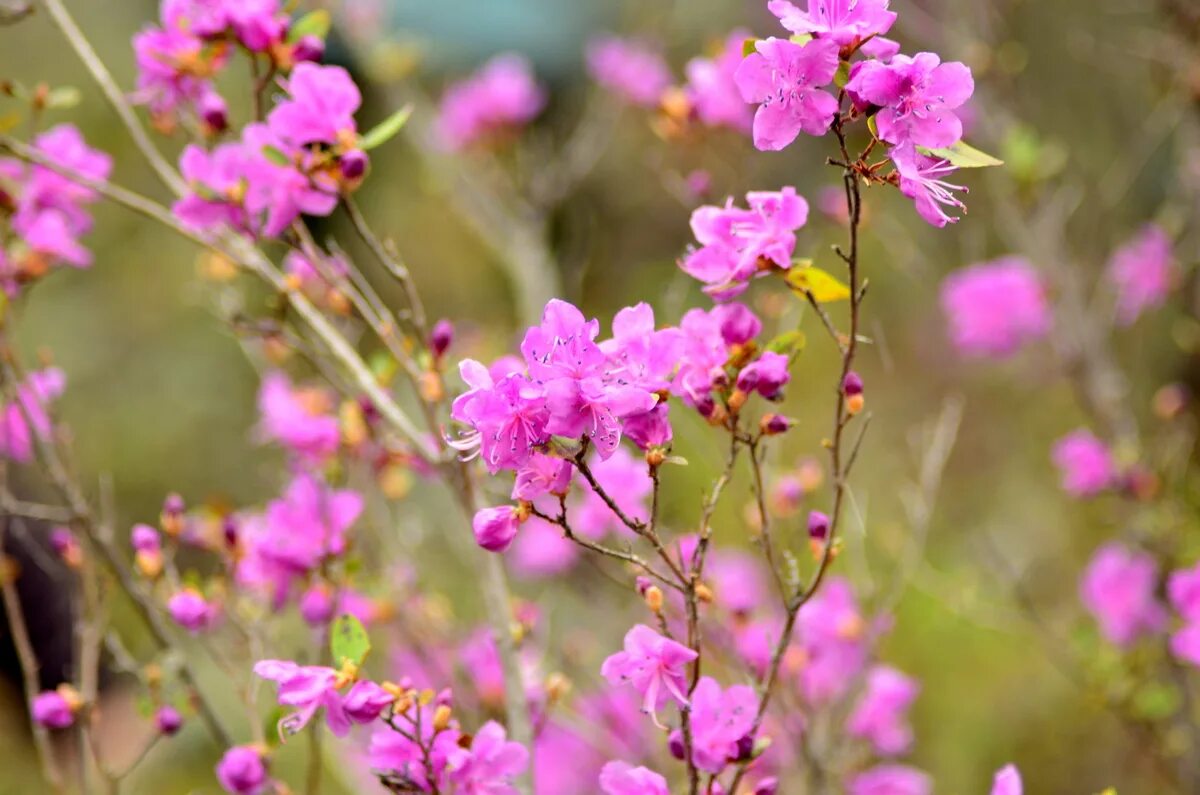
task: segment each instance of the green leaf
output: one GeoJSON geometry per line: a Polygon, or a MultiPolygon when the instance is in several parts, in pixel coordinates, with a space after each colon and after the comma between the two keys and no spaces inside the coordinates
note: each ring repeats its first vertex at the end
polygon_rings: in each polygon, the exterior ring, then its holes
{"type": "Polygon", "coordinates": [[[974,148],[962,141],[960,141],[951,147],[939,149],[929,149],[922,147],[917,147],[919,151],[931,156],[947,160],[950,164],[960,168],[972,168],[991,167],[1003,165],[1003,161],[974,148]]]}
{"type": "Polygon", "coordinates": [[[395,136],[405,125],[412,113],[412,105],[410,104],[399,109],[360,138],[359,143],[360,148],[364,150],[371,150],[385,143],[395,136]]]}
{"type": "Polygon", "coordinates": [[[874,113],[867,118],[867,125],[870,132],[873,137],[878,140],[878,133],[876,119],[874,113]]]}
{"type": "Polygon", "coordinates": [[[1164,682],[1147,682],[1135,693],[1133,701],[1133,711],[1139,716],[1151,721],[1159,721],[1171,716],[1179,709],[1181,702],[1181,696],[1177,688],[1164,682]]]}
{"type": "Polygon", "coordinates": [[[277,165],[284,166],[292,166],[291,161],[285,153],[277,148],[269,145],[263,147],[262,151],[265,157],[271,162],[277,165]]]}
{"type": "Polygon", "coordinates": [[[812,35],[807,33],[803,34],[797,33],[789,37],[789,40],[793,43],[803,46],[813,39],[812,35]]]}
{"type": "Polygon", "coordinates": [[[59,109],[68,109],[76,106],[82,101],[82,95],[79,89],[73,86],[60,86],[49,91],[46,97],[45,104],[46,108],[59,109]]]}
{"type": "Polygon", "coordinates": [[[756,46],[758,39],[752,37],[744,39],[742,49],[743,59],[756,51],[756,46]]]}
{"type": "Polygon", "coordinates": [[[293,23],[289,30],[288,43],[294,43],[306,36],[315,36],[322,39],[326,38],[330,30],[332,21],[330,13],[324,9],[316,9],[304,15],[293,23]]]}
{"type": "Polygon", "coordinates": [[[848,61],[841,61],[834,76],[834,83],[840,88],[844,88],[849,80],[850,65],[848,61]]]}
{"type": "Polygon", "coordinates": [[[785,280],[791,289],[801,295],[809,295],[819,303],[827,303],[848,300],[851,294],[849,287],[827,272],[811,265],[811,260],[795,260],[792,268],[786,273],[785,280]]]}
{"type": "Polygon", "coordinates": [[[767,350],[773,352],[783,354],[790,356],[803,350],[806,344],[806,336],[801,330],[791,330],[780,334],[769,341],[766,345],[767,350]]]}
{"type": "Polygon", "coordinates": [[[357,665],[361,665],[372,647],[367,631],[359,620],[350,614],[343,614],[336,619],[332,627],[330,641],[330,651],[336,667],[348,659],[357,665]]]}

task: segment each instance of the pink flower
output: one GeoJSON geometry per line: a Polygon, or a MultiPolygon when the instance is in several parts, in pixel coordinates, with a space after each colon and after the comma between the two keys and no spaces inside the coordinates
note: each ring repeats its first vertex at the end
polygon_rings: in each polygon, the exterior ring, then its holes
{"type": "Polygon", "coordinates": [[[912,730],[905,720],[907,710],[915,699],[920,689],[918,683],[895,669],[885,666],[875,666],[869,673],[865,692],[848,721],[847,728],[852,736],[869,740],[876,752],[882,756],[895,756],[905,753],[910,749],[913,739],[912,730]]]}
{"type": "Polygon", "coordinates": [[[580,547],[565,539],[560,528],[536,517],[531,517],[523,526],[511,548],[509,559],[515,570],[523,576],[532,578],[553,576],[569,570],[580,558],[580,547]]]}
{"type": "Polygon", "coordinates": [[[710,552],[705,569],[705,578],[710,580],[715,594],[716,604],[733,613],[748,614],[766,602],[766,575],[758,558],[744,551],[727,549],[717,549],[710,552]]]}
{"type": "Polygon", "coordinates": [[[507,740],[504,728],[494,721],[489,721],[475,733],[469,749],[458,748],[450,754],[448,761],[449,778],[456,786],[455,792],[465,795],[518,795],[519,791],[513,784],[514,780],[528,765],[529,753],[521,744],[507,740]]]}
{"type": "Polygon", "coordinates": [[[1055,443],[1052,453],[1053,462],[1060,472],[1062,489],[1073,497],[1087,497],[1096,495],[1111,487],[1117,481],[1118,475],[1111,453],[1107,445],[1086,429],[1080,429],[1066,435],[1055,443]]]}
{"type": "Polygon", "coordinates": [[[545,427],[549,417],[544,390],[520,372],[506,375],[497,381],[485,366],[475,360],[465,359],[459,365],[460,375],[471,389],[458,397],[453,403],[451,414],[454,419],[470,426],[473,430],[453,446],[465,452],[476,450],[491,473],[506,468],[517,469],[527,462],[534,447],[543,443],[549,437],[545,427]]]}
{"type": "Polygon", "coordinates": [[[666,63],[658,52],[641,42],[605,35],[592,40],[587,46],[586,61],[588,72],[596,82],[631,104],[647,107],[656,105],[664,90],[671,84],[672,76],[666,63]]]}
{"type": "Polygon", "coordinates": [[[69,701],[59,691],[43,691],[33,699],[30,706],[32,719],[40,725],[48,729],[64,729],[74,724],[75,711],[69,701]]]}
{"type": "Polygon", "coordinates": [[[233,747],[226,752],[216,767],[216,775],[220,784],[225,791],[234,795],[259,795],[265,791],[270,781],[265,761],[261,752],[255,747],[246,745],[233,747]]]}
{"type": "Polygon", "coordinates": [[[656,718],[658,712],[670,699],[681,705],[688,704],[686,670],[687,664],[699,657],[695,651],[679,643],[664,637],[645,625],[636,625],[625,635],[624,650],[608,657],[602,665],[601,674],[612,684],[630,684],[643,696],[642,710],[656,718]]]}
{"type": "Polygon", "coordinates": [[[705,291],[719,300],[733,296],[743,291],[748,280],[772,266],[785,270],[790,268],[796,241],[795,231],[806,224],[809,204],[790,187],[785,187],[777,192],[752,192],[747,194],[748,209],[735,208],[730,199],[724,207],[703,206],[694,211],[691,217],[691,228],[701,247],[688,254],[680,264],[683,270],[705,284],[705,291]]]}
{"type": "Polygon", "coordinates": [[[396,715],[393,720],[404,732],[399,732],[387,725],[380,725],[371,734],[368,749],[369,767],[383,773],[389,780],[420,792],[431,792],[431,781],[442,785],[449,756],[458,752],[457,744],[460,734],[456,722],[452,721],[449,727],[439,732],[434,729],[434,715],[438,705],[432,703],[425,705],[413,704],[406,713],[396,715]]]}
{"type": "Polygon", "coordinates": [[[946,160],[927,156],[916,151],[914,146],[907,144],[891,148],[889,155],[896,169],[901,193],[912,200],[919,215],[928,223],[939,228],[958,221],[958,217],[949,215],[948,208],[966,211],[966,205],[954,195],[954,191],[968,192],[966,187],[948,182],[945,178],[955,172],[956,168],[946,160]]]}
{"type": "Polygon", "coordinates": [[[790,379],[788,355],[765,350],[757,359],[742,369],[738,375],[736,383],[737,389],[746,393],[757,392],[769,400],[780,399],[782,387],[788,383],[790,379]]]}
{"type": "Polygon", "coordinates": [[[370,681],[363,680],[355,683],[345,695],[342,701],[342,707],[346,715],[352,722],[363,724],[370,723],[378,719],[385,709],[394,702],[395,697],[378,684],[370,681]]]}
{"type": "Polygon", "coordinates": [[[995,775],[990,795],[1023,795],[1023,785],[1020,773],[1014,765],[1009,764],[999,770],[995,775]]]}
{"type": "Polygon", "coordinates": [[[478,510],[471,521],[477,543],[483,548],[493,552],[501,552],[508,548],[515,537],[523,519],[518,509],[513,506],[506,505],[478,510]]]}
{"type": "Polygon", "coordinates": [[[335,453],[340,442],[339,418],[329,412],[331,400],[324,391],[316,389],[294,389],[285,374],[273,372],[264,376],[258,398],[259,410],[262,416],[261,430],[265,437],[277,441],[307,461],[316,462],[335,453]]]}
{"type": "Polygon", "coordinates": [[[264,52],[270,49],[272,45],[283,41],[288,19],[287,15],[281,12],[279,0],[227,0],[225,6],[229,21],[242,44],[248,49],[254,52],[264,52]]]}
{"type": "Polygon", "coordinates": [[[605,765],[600,774],[599,782],[604,795],[670,795],[666,779],[659,774],[644,767],[634,767],[625,762],[615,761],[605,765]]]}
{"type": "Polygon", "coordinates": [[[1116,250],[1109,262],[1106,274],[1117,293],[1117,321],[1122,325],[1131,325],[1144,311],[1161,306],[1178,277],[1178,267],[1173,254],[1171,240],[1160,226],[1148,224],[1132,239],[1116,250]]]}
{"type": "Polygon", "coordinates": [[[167,608],[173,620],[182,627],[194,633],[208,628],[216,618],[216,610],[200,593],[190,588],[186,588],[175,593],[167,602],[167,608]]]}
{"type": "Polygon", "coordinates": [[[503,54],[494,58],[473,76],[450,87],[444,94],[436,124],[439,143],[447,149],[461,150],[492,134],[523,126],[537,116],[546,102],[545,92],[535,81],[530,64],[524,57],[514,54],[503,54]]]}
{"type": "Polygon", "coordinates": [[[307,62],[297,64],[283,86],[290,98],[279,103],[269,114],[267,122],[273,134],[290,145],[297,147],[315,143],[353,147],[357,140],[357,129],[354,116],[361,103],[361,95],[351,76],[344,68],[336,66],[321,66],[307,62]]]}
{"type": "Polygon", "coordinates": [[[897,14],[888,10],[889,0],[806,0],[807,10],[803,10],[787,0],[772,0],[768,4],[769,11],[777,17],[785,28],[797,34],[811,34],[819,38],[828,38],[842,46],[854,44],[870,37],[886,33],[895,21],[897,14]]]}
{"type": "Polygon", "coordinates": [[[843,696],[865,664],[869,639],[866,624],[861,614],[849,583],[843,579],[835,577],[828,581],[816,595],[801,608],[797,620],[798,642],[806,661],[799,674],[800,688],[806,700],[815,705],[826,704],[843,696]]]}
{"type": "Polygon", "coordinates": [[[934,787],[930,777],[921,771],[908,766],[895,764],[883,764],[872,768],[854,777],[848,782],[847,795],[929,795],[934,787]]]}
{"type": "Polygon", "coordinates": [[[621,309],[612,320],[613,338],[599,343],[598,348],[607,359],[605,370],[606,377],[635,385],[647,391],[658,391],[668,388],[676,366],[683,339],[682,333],[677,329],[671,328],[656,330],[654,310],[649,304],[644,302],[621,309]]]}
{"type": "Polygon", "coordinates": [[[723,771],[727,764],[740,757],[739,742],[748,735],[752,728],[758,705],[758,698],[753,688],[746,685],[734,685],[723,691],[717,681],[710,677],[701,677],[691,695],[690,717],[693,740],[693,759],[697,767],[706,772],[717,774],[723,771]]]}
{"type": "Polygon", "coordinates": [[[711,391],[719,383],[726,379],[724,366],[731,352],[722,332],[722,319],[715,309],[710,312],[699,309],[693,309],[685,313],[679,326],[684,335],[684,343],[677,373],[670,392],[707,417],[714,407],[711,391]]]}
{"type": "Polygon", "coordinates": [[[1190,569],[1184,569],[1172,572],[1167,581],[1167,593],[1172,606],[1184,620],[1184,626],[1173,634],[1170,641],[1170,648],[1173,655],[1194,665],[1200,666],[1200,563],[1190,569]]]}
{"type": "Polygon", "coordinates": [[[824,135],[838,109],[838,100],[821,88],[830,84],[838,67],[838,46],[832,41],[817,39],[802,45],[774,37],[756,42],[756,51],[745,58],[735,73],[735,79],[744,101],[760,105],[753,122],[753,138],[755,147],[761,150],[781,150],[794,141],[800,131],[815,136],[824,135]]]}
{"type": "Polygon", "coordinates": [[[748,34],[741,30],[736,30],[729,35],[721,52],[716,58],[697,57],[688,62],[685,68],[687,80],[685,90],[690,103],[701,122],[710,126],[725,126],[741,132],[749,132],[752,126],[753,115],[750,107],[743,98],[735,78],[736,73],[743,60],[743,46],[748,34]]]}
{"type": "Polygon", "coordinates": [[[961,269],[945,277],[940,290],[941,307],[949,322],[951,339],[957,349],[964,355],[982,357],[1004,357],[1014,353],[1025,344],[1044,337],[1051,329],[1051,316],[1040,278],[1030,262],[1020,257],[1003,257],[999,259],[961,269]]]}
{"type": "Polygon", "coordinates": [[[1166,620],[1165,611],[1156,599],[1157,565],[1150,555],[1134,551],[1114,542],[1099,548],[1085,571],[1080,587],[1080,597],[1084,606],[1099,622],[1101,633],[1111,643],[1122,648],[1128,647],[1141,637],[1159,631],[1166,620]]]}
{"type": "Polygon", "coordinates": [[[188,145],[181,155],[180,170],[189,188],[189,193],[175,202],[172,209],[174,214],[187,225],[199,231],[213,231],[225,226],[235,230],[248,231],[250,227],[249,219],[243,203],[244,183],[248,158],[245,148],[239,143],[226,143],[218,146],[210,152],[196,145],[188,145]]]}
{"type": "Polygon", "coordinates": [[[965,103],[973,93],[974,85],[970,69],[960,62],[942,63],[936,54],[924,52],[915,56],[897,55],[886,64],[871,59],[857,65],[845,89],[859,103],[881,107],[875,117],[879,138],[895,145],[910,144],[931,148],[950,147],[962,138],[963,131],[962,122],[953,111],[965,103]]]}
{"type": "Polygon", "coordinates": [[[512,494],[512,499],[532,501],[548,494],[565,494],[569,491],[573,469],[569,461],[540,453],[534,453],[524,465],[517,471],[512,494]]]}
{"type": "Polygon", "coordinates": [[[48,368],[28,374],[26,380],[16,388],[16,400],[4,406],[0,434],[0,454],[12,460],[24,463],[32,460],[34,448],[34,438],[45,439],[50,437],[52,430],[51,419],[47,411],[48,404],[61,395],[65,387],[65,374],[57,368],[48,368]]]}
{"type": "Polygon", "coordinates": [[[318,183],[313,177],[298,168],[288,145],[264,124],[251,124],[244,128],[242,142],[247,158],[244,165],[245,191],[245,205],[255,225],[255,229],[267,237],[277,237],[301,215],[328,216],[338,204],[337,186],[329,182],[318,183]],[[281,153],[290,160],[287,165],[278,162],[267,154],[273,150],[281,153]]]}
{"type": "Polygon", "coordinates": [[[301,666],[291,661],[271,660],[261,660],[254,665],[254,673],[261,678],[276,682],[278,686],[278,700],[281,705],[296,709],[279,721],[280,735],[299,733],[314,716],[318,709],[324,708],[326,721],[331,731],[337,736],[343,736],[350,730],[351,720],[344,707],[338,689],[341,684],[338,672],[331,668],[322,666],[301,666]]]}

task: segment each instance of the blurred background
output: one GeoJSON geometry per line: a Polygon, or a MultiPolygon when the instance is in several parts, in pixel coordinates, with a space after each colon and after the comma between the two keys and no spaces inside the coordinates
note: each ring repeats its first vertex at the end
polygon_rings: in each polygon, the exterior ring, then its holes
{"type": "MultiPolygon", "coordinates": [[[[980,793],[1001,763],[1018,762],[1030,793],[1159,792],[1135,740],[1100,704],[1087,673],[1063,669],[1052,646],[1069,644],[1102,669],[1105,655],[1078,606],[1076,582],[1086,558],[1124,521],[1118,502],[1067,503],[1049,461],[1050,442],[1083,422],[1050,344],[998,365],[965,362],[952,353],[937,302],[939,280],[953,268],[1010,253],[1026,254],[1058,285],[1067,265],[1092,285],[1115,247],[1149,220],[1171,231],[1185,267],[1197,261],[1200,178],[1200,47],[1191,4],[1133,0],[893,0],[905,51],[928,49],[972,66],[977,83],[967,140],[1007,161],[1005,168],[967,174],[969,216],[943,231],[926,226],[896,191],[868,190],[863,263],[871,285],[865,313],[869,345],[860,363],[874,417],[856,474],[841,569],[871,594],[902,587],[884,657],[925,684],[913,714],[917,738],[913,763],[935,775],[938,793],[980,793]],[[925,528],[915,528],[909,499],[930,428],[949,399],[964,406],[959,433],[925,528]],[[919,565],[901,566],[919,533],[919,565]]],[[[512,170],[520,194],[561,161],[548,157],[590,130],[587,173],[529,213],[489,185],[481,164],[453,165],[409,137],[378,151],[360,202],[377,229],[397,241],[433,314],[453,319],[463,333],[457,355],[497,356],[517,339],[527,314],[512,274],[529,269],[606,326],[614,310],[640,300],[651,300],[662,323],[707,300],[674,264],[691,239],[686,176],[699,169],[711,174],[710,200],[792,184],[813,203],[839,176],[822,166],[828,141],[802,140],[784,153],[760,154],[733,132],[664,140],[646,116],[606,101],[582,71],[583,45],[596,32],[635,33],[661,45],[675,70],[738,27],[763,36],[777,31],[762,2],[739,0],[640,3],[605,0],[389,0],[376,7],[348,0],[330,54],[366,82],[365,128],[415,93],[429,98],[500,51],[525,52],[551,92],[551,103],[516,155],[486,163],[512,170]],[[533,236],[488,240],[467,208],[480,189],[533,236]]],[[[48,350],[70,379],[60,410],[73,435],[85,484],[111,476],[120,526],[155,519],[164,494],[177,490],[192,503],[252,504],[278,490],[278,461],[252,440],[257,379],[190,245],[116,207],[96,207],[92,270],[55,273],[21,310],[19,341],[30,352],[48,350]]],[[[90,143],[115,155],[115,180],[161,199],[164,194],[56,31],[37,13],[17,27],[0,29],[0,78],[80,87],[82,104],[50,118],[78,123],[90,143]]],[[[1164,382],[1199,382],[1200,325],[1190,277],[1170,306],[1116,335],[1115,349],[1150,445],[1158,443],[1149,399],[1164,382]]],[[[783,411],[801,420],[772,463],[783,469],[820,452],[829,422],[834,353],[817,325],[806,323],[809,339],[783,411]]],[[[131,35],[158,14],[153,0],[75,0],[70,8],[123,87],[133,85],[131,35]]],[[[138,792],[217,792],[209,767],[215,752],[198,729],[155,750],[131,790],[138,792]]],[[[687,529],[724,453],[698,422],[681,421],[676,440],[691,466],[671,472],[664,511],[669,525],[687,529]]],[[[20,771],[33,769],[18,684],[12,676],[0,691],[0,793],[32,792],[20,771]]],[[[415,498],[400,523],[426,526],[419,576],[451,582],[462,570],[451,545],[438,541],[438,503],[415,498]]],[[[830,246],[845,234],[837,222],[814,212],[800,242],[820,266],[835,267],[830,246]]],[[[744,478],[718,513],[718,539],[735,545],[744,535],[744,478]]],[[[627,623],[587,613],[611,644],[627,623]]],[[[521,584],[522,594],[540,600],[562,585],[521,584]]],[[[762,290],[758,310],[771,317],[787,311],[762,290]]],[[[1195,513],[1173,515],[1181,533],[1196,533],[1195,513]]],[[[133,707],[114,700],[113,714],[133,714],[133,707]]]]}

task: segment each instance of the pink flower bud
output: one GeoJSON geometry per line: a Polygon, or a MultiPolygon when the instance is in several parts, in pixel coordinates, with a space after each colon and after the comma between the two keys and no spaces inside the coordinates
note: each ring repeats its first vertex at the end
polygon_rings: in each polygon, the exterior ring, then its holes
{"type": "Polygon", "coordinates": [[[359,723],[370,723],[377,719],[380,715],[394,700],[393,696],[376,683],[369,681],[359,681],[354,684],[343,700],[342,705],[348,717],[353,721],[359,723]]]}
{"type": "Polygon", "coordinates": [[[292,51],[292,58],[294,62],[319,62],[324,59],[325,49],[325,43],[323,39],[314,35],[307,35],[300,38],[295,44],[292,51]]]}
{"type": "Polygon", "coordinates": [[[34,721],[45,728],[52,729],[62,729],[71,726],[74,721],[74,711],[71,704],[63,695],[56,691],[47,691],[41,693],[34,698],[31,704],[31,714],[34,721]]]}
{"type": "Polygon", "coordinates": [[[198,112],[206,128],[213,134],[220,134],[228,128],[228,110],[225,100],[215,92],[208,92],[200,100],[198,104],[198,112]]]}
{"type": "Polygon", "coordinates": [[[454,327],[448,319],[440,319],[434,326],[431,331],[429,345],[434,356],[439,358],[444,355],[451,345],[454,337],[454,327]]]}
{"type": "Polygon", "coordinates": [[[863,382],[860,376],[854,371],[849,371],[844,378],[842,384],[842,391],[844,395],[849,396],[859,395],[863,393],[863,382]]]}
{"type": "Polygon", "coordinates": [[[321,583],[317,583],[304,592],[299,602],[299,611],[305,622],[311,626],[317,627],[326,625],[333,617],[335,606],[332,592],[328,585],[321,583]]]}
{"type": "Polygon", "coordinates": [[[501,506],[481,510],[475,514],[472,524],[477,543],[485,549],[495,552],[505,551],[516,536],[520,521],[517,509],[512,506],[501,506]]]}
{"type": "Polygon", "coordinates": [[[828,516],[822,512],[814,510],[810,512],[808,519],[808,533],[811,538],[821,540],[825,538],[828,532],[830,521],[828,516]]]}
{"type": "Polygon", "coordinates": [[[345,153],[340,157],[339,162],[341,173],[344,179],[352,182],[360,179],[365,175],[369,161],[368,155],[363,150],[355,149],[345,153]]]}
{"type": "Polygon", "coordinates": [[[236,795],[257,795],[263,791],[268,781],[268,773],[265,761],[262,755],[256,748],[247,745],[233,747],[226,752],[216,767],[216,774],[219,782],[226,792],[236,795]]]}
{"type": "Polygon", "coordinates": [[[155,720],[158,730],[164,735],[171,736],[177,733],[182,726],[183,719],[180,713],[173,706],[165,705],[158,709],[155,715],[155,720]]]}
{"type": "Polygon", "coordinates": [[[161,545],[158,532],[151,526],[144,524],[137,524],[132,528],[131,535],[131,543],[134,549],[139,552],[150,553],[155,553],[160,551],[161,545]]]}
{"type": "Polygon", "coordinates": [[[196,632],[208,628],[214,616],[214,610],[201,594],[193,589],[187,588],[176,593],[168,601],[167,605],[168,611],[175,622],[191,632],[196,632]]]}

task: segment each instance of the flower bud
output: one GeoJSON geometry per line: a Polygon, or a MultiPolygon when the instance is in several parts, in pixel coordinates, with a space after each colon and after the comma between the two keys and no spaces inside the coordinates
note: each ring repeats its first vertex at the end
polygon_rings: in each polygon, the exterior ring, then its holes
{"type": "Polygon", "coordinates": [[[161,574],[163,567],[163,560],[161,552],[157,550],[149,551],[138,550],[135,554],[135,567],[142,576],[152,580],[157,578],[161,574]]]}
{"type": "Polygon", "coordinates": [[[334,595],[331,588],[325,582],[317,582],[304,592],[300,599],[298,607],[303,620],[310,626],[315,627],[325,626],[332,620],[335,609],[334,595]]]}
{"type": "Polygon", "coordinates": [[[71,726],[74,722],[75,716],[82,703],[76,691],[69,685],[63,684],[57,690],[42,692],[33,699],[30,707],[32,719],[38,724],[48,729],[62,729],[71,726]]]}
{"type": "Polygon", "coordinates": [[[727,403],[730,412],[735,413],[739,412],[741,408],[749,396],[746,392],[739,388],[734,390],[729,397],[727,403]]]}
{"type": "Polygon", "coordinates": [[[794,424],[794,420],[785,416],[772,413],[763,416],[760,421],[760,430],[763,435],[769,436],[782,434],[791,428],[794,424]]]}
{"type": "Polygon", "coordinates": [[[239,526],[237,517],[232,514],[227,514],[222,520],[222,533],[225,544],[230,548],[236,548],[239,540],[239,526]]]}
{"type": "Polygon", "coordinates": [[[291,57],[293,63],[308,62],[319,62],[324,58],[325,50],[325,41],[319,37],[314,35],[304,35],[293,46],[291,57]]]}
{"type": "Polygon", "coordinates": [[[571,683],[565,674],[558,672],[553,672],[547,678],[545,688],[549,703],[556,703],[562,700],[571,690],[571,683]]]}
{"type": "Polygon", "coordinates": [[[252,745],[235,746],[227,751],[217,765],[216,774],[219,782],[226,792],[244,795],[261,792],[268,786],[269,776],[263,751],[252,745]]]}
{"type": "Polygon", "coordinates": [[[708,604],[712,603],[714,599],[714,594],[710,587],[704,583],[697,583],[694,590],[697,598],[700,602],[708,604]]]}
{"type": "Polygon", "coordinates": [[[647,588],[643,594],[643,598],[646,604],[652,612],[657,613],[661,612],[663,606],[664,596],[662,591],[658,586],[652,585],[647,588]]]}
{"type": "Polygon", "coordinates": [[[522,521],[518,507],[506,506],[482,509],[476,513],[472,521],[473,530],[478,544],[485,549],[495,552],[505,551],[512,542],[522,521]]]}
{"type": "Polygon", "coordinates": [[[209,135],[218,135],[228,130],[228,109],[225,101],[218,93],[209,91],[199,101],[197,110],[204,126],[205,132],[209,135]]]}
{"type": "Polygon", "coordinates": [[[214,609],[199,592],[191,588],[186,588],[177,592],[168,600],[167,609],[173,620],[182,627],[192,632],[197,632],[208,627],[214,617],[214,609]]]}
{"type": "Polygon", "coordinates": [[[363,150],[353,149],[343,154],[339,159],[339,165],[343,179],[355,188],[365,175],[369,164],[369,157],[363,150]]]}
{"type": "Polygon", "coordinates": [[[182,726],[183,720],[179,712],[173,707],[169,705],[164,705],[157,710],[155,716],[155,723],[160,733],[166,736],[171,736],[177,733],[182,726]]]}
{"type": "Polygon", "coordinates": [[[669,751],[673,757],[679,760],[684,760],[686,755],[686,748],[682,732],[678,729],[671,732],[668,739],[668,745],[669,751]]]}
{"type": "Polygon", "coordinates": [[[67,527],[56,527],[51,531],[50,538],[51,546],[69,568],[77,569],[81,566],[83,558],[82,548],[75,538],[72,532],[67,527]]]}
{"type": "Polygon", "coordinates": [[[856,415],[861,412],[865,404],[865,398],[863,392],[863,383],[861,378],[855,371],[849,371],[842,382],[842,392],[845,397],[846,410],[851,415],[856,415]]]}
{"type": "Polygon", "coordinates": [[[437,707],[434,714],[433,725],[435,732],[440,732],[446,730],[449,726],[452,713],[450,706],[443,704],[437,707]]]}
{"type": "Polygon", "coordinates": [[[447,319],[444,318],[437,321],[430,332],[429,345],[431,352],[435,358],[440,358],[447,352],[454,340],[454,325],[447,319]]]}
{"type": "Polygon", "coordinates": [[[778,779],[773,777],[768,777],[758,782],[752,791],[752,795],[775,795],[778,791],[778,779]]]}
{"type": "Polygon", "coordinates": [[[160,525],[165,533],[171,537],[177,537],[182,533],[184,523],[185,503],[180,495],[173,493],[168,495],[164,502],[160,517],[160,525]]]}
{"type": "Polygon", "coordinates": [[[828,533],[830,521],[828,516],[822,512],[814,510],[810,511],[807,524],[809,537],[816,540],[824,540],[828,533]]]}

